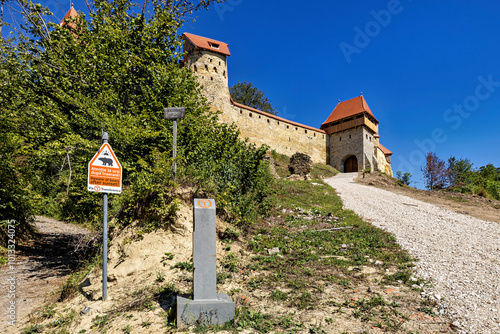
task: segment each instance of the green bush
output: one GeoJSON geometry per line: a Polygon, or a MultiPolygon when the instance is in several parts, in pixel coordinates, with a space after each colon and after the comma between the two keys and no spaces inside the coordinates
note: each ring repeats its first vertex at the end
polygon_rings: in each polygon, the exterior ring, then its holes
{"type": "Polygon", "coordinates": [[[499,200],[500,200],[500,182],[488,180],[486,183],[486,190],[492,199],[499,200]]]}
{"type": "MultiPolygon", "coordinates": [[[[95,10],[87,16],[81,14],[75,23],[79,38],[68,29],[51,26],[48,38],[27,19],[22,33],[33,38],[7,41],[1,44],[0,79],[4,84],[0,94],[1,107],[0,120],[0,157],[4,163],[0,170],[0,211],[2,219],[11,217],[25,223],[33,213],[50,215],[72,222],[92,222],[96,227],[102,223],[102,194],[87,191],[87,164],[99,148],[103,130],[109,133],[109,142],[123,167],[123,194],[109,196],[109,212],[124,224],[136,219],[148,229],[164,226],[174,217],[179,204],[175,194],[176,183],[172,181],[172,136],[173,122],[163,119],[163,107],[182,106],[186,107],[186,118],[178,121],[178,174],[181,185],[199,185],[198,192],[215,198],[219,209],[246,223],[270,209],[266,199],[272,187],[266,164],[263,159],[266,147],[258,148],[240,140],[235,127],[219,124],[215,115],[209,111],[198,84],[189,69],[179,67],[181,40],[177,32],[184,21],[183,3],[175,12],[155,0],[147,20],[131,0],[99,1],[94,3],[95,10]]],[[[195,9],[207,8],[213,1],[202,1],[195,9]]],[[[29,10],[46,11],[37,7],[29,10]]],[[[41,17],[47,14],[36,12],[41,17]]]]}

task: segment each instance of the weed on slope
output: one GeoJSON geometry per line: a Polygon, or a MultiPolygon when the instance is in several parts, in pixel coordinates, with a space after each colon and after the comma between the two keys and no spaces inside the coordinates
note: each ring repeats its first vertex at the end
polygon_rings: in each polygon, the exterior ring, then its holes
{"type": "MultiPolygon", "coordinates": [[[[257,300],[272,302],[274,306],[268,310],[272,314],[272,308],[283,310],[275,319],[277,327],[291,331],[307,328],[312,332],[317,329],[336,328],[342,323],[351,330],[353,321],[360,323],[359,329],[377,329],[409,332],[415,317],[435,316],[436,308],[428,307],[431,313],[417,312],[422,307],[416,290],[424,286],[424,281],[411,277],[415,259],[398,245],[394,236],[365,222],[350,210],[344,210],[341,201],[333,189],[318,179],[310,181],[290,181],[282,178],[277,183],[273,212],[270,216],[253,225],[248,235],[248,249],[254,254],[249,260],[235,268],[236,261],[232,262],[232,271],[243,273],[246,292],[257,300]],[[294,313],[288,326],[284,326],[282,321],[287,312],[294,313]]],[[[245,328],[237,317],[232,325],[226,325],[226,328],[245,328]]],[[[247,317],[248,306],[243,301],[242,316],[247,317]]],[[[266,323],[272,322],[273,317],[267,316],[266,323]]]]}

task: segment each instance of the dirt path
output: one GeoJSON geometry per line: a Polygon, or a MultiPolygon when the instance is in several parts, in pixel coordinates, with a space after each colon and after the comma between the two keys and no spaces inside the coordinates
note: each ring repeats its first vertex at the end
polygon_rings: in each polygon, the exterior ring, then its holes
{"type": "Polygon", "coordinates": [[[336,189],[346,208],[352,210],[375,225],[394,234],[402,246],[419,259],[417,263],[417,275],[432,280],[435,285],[428,293],[435,299],[441,301],[441,309],[454,320],[454,325],[459,328],[459,333],[500,333],[500,287],[498,278],[500,274],[500,249],[498,241],[500,237],[500,229],[498,223],[481,220],[441,208],[412,198],[373,187],[357,184],[352,180],[358,174],[340,174],[324,181],[336,189]]]}
{"type": "Polygon", "coordinates": [[[88,235],[89,231],[81,227],[37,215],[35,223],[40,237],[29,247],[16,245],[16,261],[12,274],[7,266],[3,266],[0,270],[1,291],[0,296],[0,332],[12,331],[12,326],[8,324],[7,310],[4,306],[14,299],[9,299],[10,279],[15,276],[16,287],[15,292],[15,299],[16,319],[20,320],[31,312],[45,300],[50,292],[54,292],[78,264],[80,259],[75,250],[74,244],[84,235],[88,235]]]}

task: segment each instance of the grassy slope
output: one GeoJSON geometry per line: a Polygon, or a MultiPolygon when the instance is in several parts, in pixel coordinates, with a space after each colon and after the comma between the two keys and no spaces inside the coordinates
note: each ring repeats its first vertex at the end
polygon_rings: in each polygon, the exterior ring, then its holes
{"type": "MultiPolygon", "coordinates": [[[[222,327],[200,326],[192,330],[199,332],[238,332],[244,329],[252,329],[259,332],[283,331],[289,333],[335,333],[368,332],[374,329],[406,333],[439,332],[448,328],[437,320],[433,302],[418,299],[419,288],[414,285],[424,283],[411,277],[414,260],[396,242],[393,236],[363,221],[350,210],[344,210],[341,201],[333,189],[322,182],[321,178],[330,177],[337,173],[333,168],[317,164],[312,172],[313,179],[309,181],[290,181],[284,178],[277,180],[276,192],[273,196],[274,207],[270,216],[262,219],[243,232],[233,227],[217,231],[224,250],[219,254],[218,291],[230,293],[237,306],[237,315],[234,321],[222,327]],[[428,330],[422,330],[414,316],[425,321],[434,320],[434,325],[426,325],[428,330]]],[[[172,309],[158,313],[165,333],[175,332],[173,297],[179,293],[190,293],[189,286],[192,279],[189,263],[177,263],[175,271],[169,273],[148,290],[140,287],[131,292],[132,302],[122,301],[129,309],[118,306],[116,312],[96,317],[87,333],[104,330],[120,319],[123,332],[143,332],[146,327],[133,325],[133,319],[140,318],[142,313],[154,311],[157,305],[171,304],[172,309]],[[123,321],[130,321],[130,325],[123,326],[123,321]]],[[[282,177],[287,175],[287,157],[275,156],[277,173],[282,177]]],[[[58,305],[58,309],[64,309],[64,305],[58,305]]]]}

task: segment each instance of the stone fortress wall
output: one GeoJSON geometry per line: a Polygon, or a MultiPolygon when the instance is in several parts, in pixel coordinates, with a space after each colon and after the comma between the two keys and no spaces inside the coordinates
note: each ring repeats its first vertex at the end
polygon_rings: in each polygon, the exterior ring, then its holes
{"type": "MultiPolygon", "coordinates": [[[[314,163],[330,164],[344,173],[343,162],[351,156],[356,156],[358,163],[358,171],[368,168],[382,171],[392,176],[390,161],[390,156],[379,147],[378,138],[378,125],[370,123],[365,117],[363,123],[358,124],[354,127],[350,127],[349,122],[339,125],[339,130],[325,132],[324,130],[297,123],[232,101],[229,91],[228,80],[227,58],[230,54],[227,44],[214,40],[186,33],[183,36],[186,41],[184,45],[185,56],[184,65],[192,70],[203,87],[203,93],[213,111],[220,111],[219,120],[224,123],[235,123],[240,131],[240,136],[257,145],[266,145],[278,153],[290,156],[297,152],[309,155],[314,163]]],[[[360,120],[354,120],[350,122],[360,122],[360,120]]]]}
{"type": "Polygon", "coordinates": [[[290,156],[297,152],[308,154],[314,163],[326,163],[328,159],[328,135],[322,130],[294,122],[235,102],[231,99],[229,91],[226,56],[198,48],[189,43],[185,43],[185,50],[189,56],[185,58],[184,65],[192,69],[198,80],[203,87],[203,93],[214,110],[218,110],[223,113],[219,116],[220,121],[227,123],[236,123],[242,138],[248,138],[250,142],[259,145],[267,145],[278,153],[290,156]]]}

